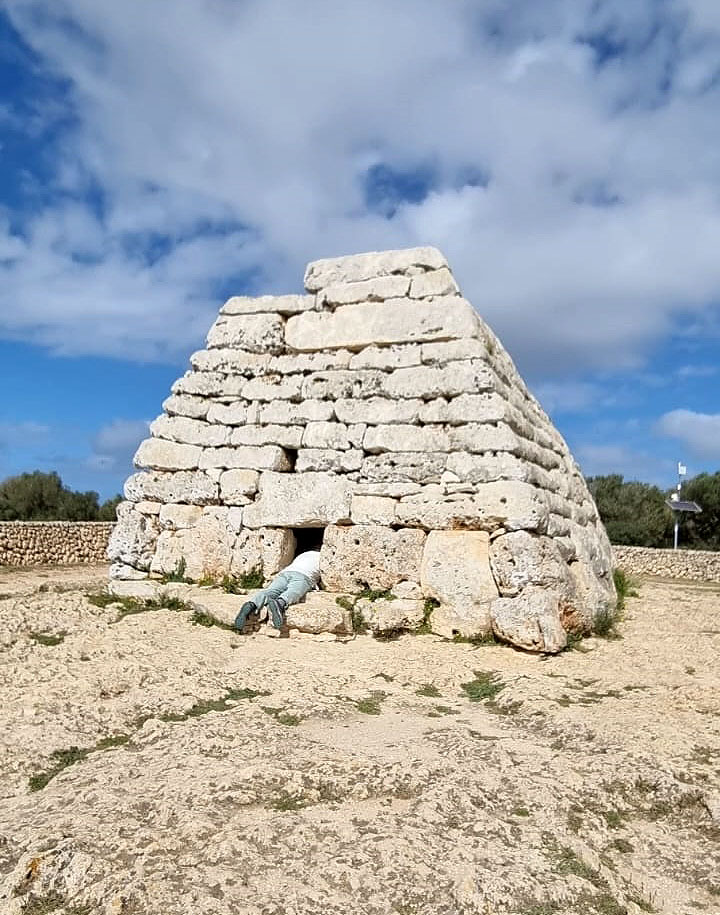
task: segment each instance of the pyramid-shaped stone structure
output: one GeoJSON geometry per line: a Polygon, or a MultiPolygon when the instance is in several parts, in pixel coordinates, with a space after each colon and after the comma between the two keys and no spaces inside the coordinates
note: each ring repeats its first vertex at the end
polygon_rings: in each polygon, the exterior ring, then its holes
{"type": "Polygon", "coordinates": [[[114,579],[160,577],[183,567],[188,579],[208,580],[260,570],[266,580],[290,561],[296,549],[321,548],[322,583],[329,592],[385,591],[397,600],[364,601],[364,611],[375,629],[427,627],[446,637],[490,634],[528,649],[554,651],[564,647],[567,632],[589,632],[598,614],[615,609],[611,549],[591,496],[563,438],[525,386],[506,350],[461,294],[443,255],[432,247],[323,259],[307,266],[304,295],[234,297],[225,303],[207,338],[207,348],[191,355],[191,369],[177,381],[134,459],[139,471],[128,479],[110,549],[114,579]]]}

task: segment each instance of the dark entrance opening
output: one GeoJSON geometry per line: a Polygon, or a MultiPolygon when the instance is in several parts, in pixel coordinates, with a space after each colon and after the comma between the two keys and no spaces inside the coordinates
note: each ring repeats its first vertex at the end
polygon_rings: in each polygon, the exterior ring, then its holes
{"type": "Polygon", "coordinates": [[[306,551],[315,550],[320,550],[322,546],[325,529],[323,526],[316,528],[296,528],[292,530],[296,540],[296,555],[306,551]]]}

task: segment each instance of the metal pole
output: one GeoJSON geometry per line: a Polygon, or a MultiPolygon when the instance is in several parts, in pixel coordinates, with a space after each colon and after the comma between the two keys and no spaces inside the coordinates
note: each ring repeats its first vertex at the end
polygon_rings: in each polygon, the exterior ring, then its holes
{"type": "Polygon", "coordinates": [[[674,527],[674,550],[678,550],[678,533],[679,523],[676,516],[674,527]]]}

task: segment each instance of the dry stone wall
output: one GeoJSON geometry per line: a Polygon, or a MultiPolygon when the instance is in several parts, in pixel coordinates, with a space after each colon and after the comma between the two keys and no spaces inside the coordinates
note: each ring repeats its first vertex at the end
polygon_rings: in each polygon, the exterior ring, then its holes
{"type": "Polygon", "coordinates": [[[46,564],[78,564],[104,561],[114,523],[108,522],[81,522],[50,521],[46,522],[0,522],[0,565],[19,566],[46,564]]]}
{"type": "Polygon", "coordinates": [[[712,582],[720,582],[720,552],[678,549],[679,550],[626,546],[614,546],[613,550],[617,565],[629,574],[640,576],[649,575],[668,578],[712,582]]]}
{"type": "Polygon", "coordinates": [[[461,294],[443,255],[432,247],[321,260],[309,265],[304,279],[308,295],[233,297],[225,304],[208,335],[206,348],[191,357],[191,369],[177,382],[135,459],[139,471],[128,480],[109,554],[115,579],[131,579],[172,573],[182,561],[190,578],[218,577],[258,567],[267,579],[293,555],[298,529],[325,528],[321,564],[325,587],[340,592],[390,588],[397,600],[417,602],[402,608],[403,629],[426,623],[445,636],[495,634],[524,648],[555,652],[564,646],[566,630],[589,630],[597,613],[615,604],[611,550],[592,499],[566,444],[523,382],[503,346],[461,294]]]}

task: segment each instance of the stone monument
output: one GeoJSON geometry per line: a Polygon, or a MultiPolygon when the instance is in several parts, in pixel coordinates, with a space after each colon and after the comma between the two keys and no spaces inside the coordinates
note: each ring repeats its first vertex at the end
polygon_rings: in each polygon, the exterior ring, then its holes
{"type": "Polygon", "coordinates": [[[566,632],[590,632],[597,616],[615,608],[611,549],[593,501],[565,442],[523,382],[506,350],[460,292],[443,254],[429,247],[319,260],[307,266],[304,294],[229,298],[208,334],[207,348],[191,355],[191,369],[177,381],[134,459],[139,471],[128,479],[109,551],[114,579],[158,578],[183,567],[186,578],[207,581],[257,570],[267,579],[290,561],[296,550],[320,548],[324,589],[350,595],[369,590],[385,592],[389,599],[362,602],[374,630],[427,628],[443,636],[475,637],[490,634],[528,650],[557,651],[566,645],[566,632]]]}

